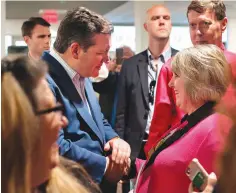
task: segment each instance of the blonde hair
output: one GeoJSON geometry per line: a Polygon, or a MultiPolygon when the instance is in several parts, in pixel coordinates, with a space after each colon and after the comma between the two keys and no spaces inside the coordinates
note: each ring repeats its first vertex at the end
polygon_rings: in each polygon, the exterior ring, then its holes
{"type": "Polygon", "coordinates": [[[95,183],[84,168],[83,167],[83,166],[76,162],[72,160],[70,160],[61,156],[60,157],[60,162],[59,167],[63,167],[64,168],[74,176],[79,182],[83,184],[83,186],[87,188],[88,190],[89,191],[95,193],[101,193],[101,191],[98,185],[98,184],[95,183]]]}
{"type": "Polygon", "coordinates": [[[225,92],[230,82],[231,78],[230,67],[223,53],[217,46],[213,45],[199,45],[186,49],[176,54],[171,63],[173,73],[174,73],[184,78],[185,90],[191,102],[194,104],[198,103],[200,101],[213,101],[218,102],[225,92]]]}
{"type": "Polygon", "coordinates": [[[32,144],[37,136],[33,134],[37,131],[37,126],[35,125],[36,119],[31,105],[27,97],[22,89],[16,80],[10,72],[6,72],[5,74],[2,74],[2,81],[1,110],[2,114],[1,118],[2,126],[1,134],[2,144],[1,151],[2,149],[2,160],[1,164],[2,172],[2,192],[9,193],[29,193],[30,188],[31,184],[30,180],[31,158],[32,144]]]}
{"type": "Polygon", "coordinates": [[[65,168],[61,166],[58,166],[52,169],[50,179],[46,189],[47,191],[45,192],[50,193],[88,193],[87,189],[81,184],[79,183],[77,179],[68,172],[65,168]]]}

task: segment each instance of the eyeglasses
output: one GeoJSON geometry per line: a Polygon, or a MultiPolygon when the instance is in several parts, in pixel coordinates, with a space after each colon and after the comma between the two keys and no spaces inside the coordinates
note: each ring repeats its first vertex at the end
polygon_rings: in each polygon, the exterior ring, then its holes
{"type": "Polygon", "coordinates": [[[51,112],[64,111],[64,106],[62,105],[58,105],[55,107],[51,108],[39,111],[36,111],[36,115],[41,115],[51,113],[51,112]]]}
{"type": "Polygon", "coordinates": [[[150,83],[149,88],[149,104],[150,102],[153,106],[154,102],[154,94],[156,82],[156,80],[152,80],[150,83]]]}

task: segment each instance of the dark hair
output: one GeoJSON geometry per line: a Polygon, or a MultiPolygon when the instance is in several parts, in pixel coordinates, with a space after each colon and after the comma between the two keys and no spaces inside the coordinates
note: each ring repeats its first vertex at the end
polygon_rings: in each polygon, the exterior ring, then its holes
{"type": "Polygon", "coordinates": [[[71,44],[75,42],[79,43],[79,44],[85,52],[90,46],[94,45],[93,39],[94,35],[102,33],[103,34],[111,34],[113,31],[113,27],[111,23],[102,16],[84,7],[79,7],[71,11],[68,11],[66,15],[61,22],[59,27],[58,30],[56,39],[54,44],[54,48],[60,53],[64,53],[71,44]]]}
{"type": "Polygon", "coordinates": [[[25,36],[31,36],[32,34],[32,32],[35,26],[37,25],[46,26],[44,27],[49,27],[51,26],[47,21],[40,17],[33,17],[29,18],[27,21],[26,20],[23,24],[21,28],[23,38],[25,36]]]}
{"type": "Polygon", "coordinates": [[[217,20],[221,20],[225,18],[226,16],[226,8],[224,2],[220,0],[193,0],[188,7],[187,12],[187,16],[188,18],[188,13],[192,10],[197,12],[200,13],[204,13],[206,10],[210,10],[214,11],[215,15],[217,19],[217,20]]]}
{"type": "Polygon", "coordinates": [[[11,72],[22,88],[25,92],[31,102],[34,109],[35,111],[37,107],[36,97],[34,93],[34,89],[35,89],[39,81],[46,73],[47,69],[47,64],[42,61],[36,61],[30,60],[27,56],[21,55],[11,55],[4,57],[1,61],[1,73],[2,77],[5,72],[11,72]]]}

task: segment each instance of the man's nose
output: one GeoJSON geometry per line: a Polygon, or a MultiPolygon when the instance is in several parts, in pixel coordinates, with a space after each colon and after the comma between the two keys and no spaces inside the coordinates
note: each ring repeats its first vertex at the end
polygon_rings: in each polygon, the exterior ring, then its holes
{"type": "Polygon", "coordinates": [[[165,23],[164,17],[163,19],[162,16],[159,20],[159,25],[164,25],[165,23]]]}
{"type": "Polygon", "coordinates": [[[199,25],[196,29],[196,34],[199,36],[203,34],[203,30],[199,25]]]}
{"type": "Polygon", "coordinates": [[[49,44],[51,40],[51,38],[50,37],[46,37],[45,39],[45,43],[49,44]]]}

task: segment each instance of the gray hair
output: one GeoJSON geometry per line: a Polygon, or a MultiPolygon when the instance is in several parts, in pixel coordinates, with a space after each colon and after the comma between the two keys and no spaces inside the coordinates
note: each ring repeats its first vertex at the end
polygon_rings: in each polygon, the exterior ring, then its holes
{"type": "Polygon", "coordinates": [[[184,80],[185,88],[187,94],[194,105],[200,101],[213,101],[218,102],[225,92],[230,82],[231,78],[230,67],[222,51],[217,46],[213,45],[198,45],[193,47],[185,49],[177,54],[173,59],[171,64],[173,73],[183,76],[184,80]]]}

